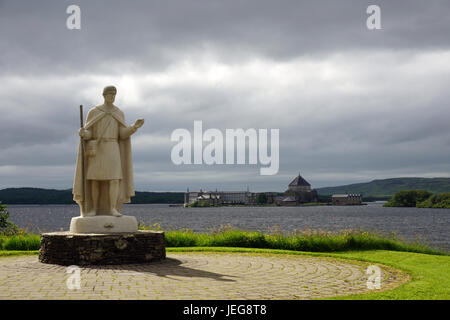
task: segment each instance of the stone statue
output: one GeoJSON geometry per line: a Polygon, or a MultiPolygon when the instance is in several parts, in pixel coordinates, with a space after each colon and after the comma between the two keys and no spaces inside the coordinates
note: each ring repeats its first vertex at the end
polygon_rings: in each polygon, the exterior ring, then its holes
{"type": "Polygon", "coordinates": [[[84,127],[80,128],[79,133],[84,142],[84,152],[80,143],[77,160],[73,190],[73,199],[80,207],[81,217],[72,219],[71,232],[91,232],[96,231],[127,232],[134,228],[136,218],[122,216],[121,211],[123,203],[129,203],[131,197],[135,195],[134,190],[130,136],[136,132],[144,123],[144,119],[138,119],[132,126],[127,126],[123,113],[114,103],[117,91],[114,86],[108,86],[103,89],[104,104],[96,106],[89,110],[84,127]],[[124,228],[118,227],[124,222],[126,226],[124,228]],[[100,219],[87,219],[96,217],[100,219]],[[123,219],[110,219],[114,217],[123,219]]]}

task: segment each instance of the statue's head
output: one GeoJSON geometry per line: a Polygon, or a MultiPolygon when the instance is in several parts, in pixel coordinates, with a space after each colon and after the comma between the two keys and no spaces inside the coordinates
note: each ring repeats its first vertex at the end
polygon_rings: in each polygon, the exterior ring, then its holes
{"type": "Polygon", "coordinates": [[[117,92],[117,89],[113,86],[106,86],[103,90],[103,96],[105,100],[105,102],[109,103],[113,103],[115,101],[115,97],[117,92]]]}

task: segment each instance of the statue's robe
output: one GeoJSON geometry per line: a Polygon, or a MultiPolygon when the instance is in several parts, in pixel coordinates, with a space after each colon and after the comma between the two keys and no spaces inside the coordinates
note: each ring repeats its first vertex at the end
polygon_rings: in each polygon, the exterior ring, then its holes
{"type": "Polygon", "coordinates": [[[110,214],[109,185],[109,180],[119,180],[119,196],[116,204],[116,208],[120,213],[123,203],[129,203],[131,197],[135,195],[134,188],[130,137],[136,130],[132,127],[128,127],[125,121],[123,112],[115,106],[109,110],[103,105],[92,108],[88,113],[84,129],[88,130],[90,136],[90,140],[85,140],[85,154],[84,158],[85,172],[85,192],[86,198],[83,207],[83,187],[81,153],[81,144],[79,144],[73,190],[73,199],[80,207],[81,214],[92,211],[93,207],[91,186],[92,180],[98,180],[100,184],[100,193],[97,214],[110,214]],[[93,139],[98,141],[96,153],[94,156],[88,156],[86,150],[87,143],[93,139]]]}

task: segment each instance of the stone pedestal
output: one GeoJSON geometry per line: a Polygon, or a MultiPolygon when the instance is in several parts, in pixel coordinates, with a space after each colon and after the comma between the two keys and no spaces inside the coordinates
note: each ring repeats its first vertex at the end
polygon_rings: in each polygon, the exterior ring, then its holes
{"type": "Polygon", "coordinates": [[[91,234],[84,234],[65,232],[44,233],[41,237],[41,244],[39,252],[39,261],[46,263],[64,265],[97,265],[128,264],[143,263],[161,260],[166,258],[164,232],[160,231],[138,231],[129,233],[91,234]]]}
{"type": "Polygon", "coordinates": [[[129,233],[136,232],[138,228],[138,224],[136,218],[133,216],[122,216],[118,217],[109,215],[97,215],[99,216],[85,217],[78,217],[72,218],[70,226],[70,232],[75,233],[94,233],[98,234],[111,233],[129,233]]]}

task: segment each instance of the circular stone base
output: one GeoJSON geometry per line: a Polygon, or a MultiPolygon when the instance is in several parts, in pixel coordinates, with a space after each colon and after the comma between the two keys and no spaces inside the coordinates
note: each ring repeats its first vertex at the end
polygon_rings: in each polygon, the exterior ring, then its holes
{"type": "Polygon", "coordinates": [[[39,253],[39,261],[45,263],[64,265],[102,265],[143,263],[162,260],[166,258],[164,232],[160,231],[138,231],[133,233],[99,234],[81,234],[66,232],[43,233],[41,237],[41,243],[39,253]]]}

